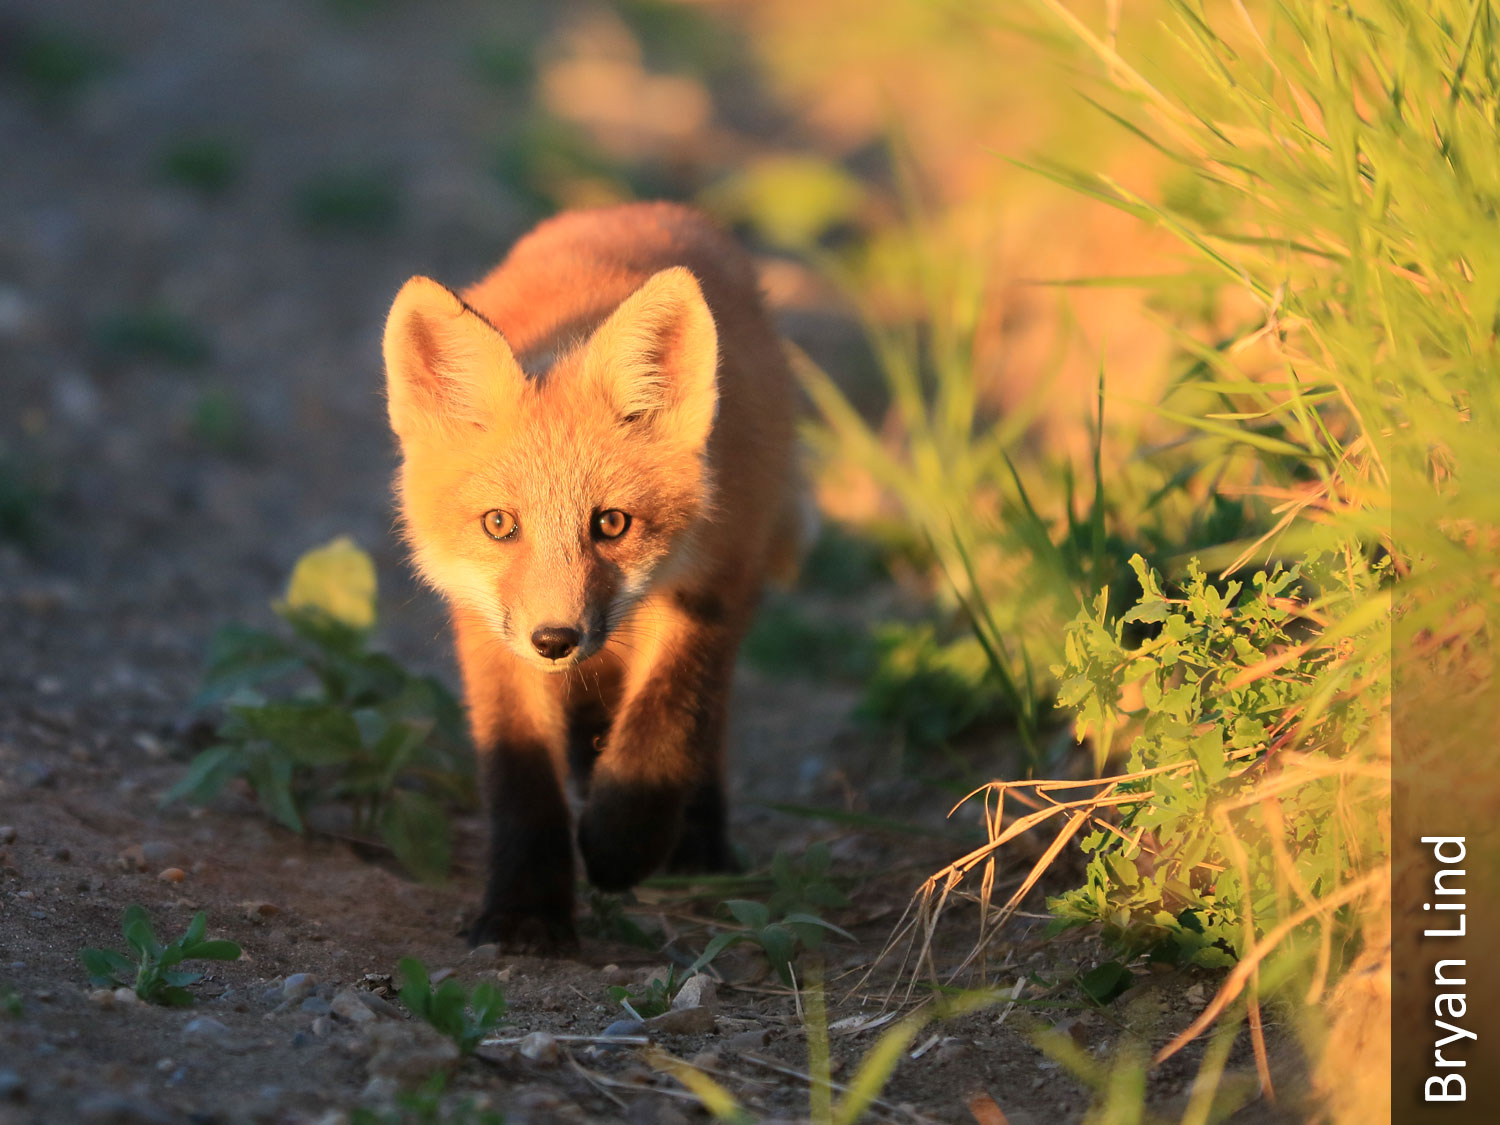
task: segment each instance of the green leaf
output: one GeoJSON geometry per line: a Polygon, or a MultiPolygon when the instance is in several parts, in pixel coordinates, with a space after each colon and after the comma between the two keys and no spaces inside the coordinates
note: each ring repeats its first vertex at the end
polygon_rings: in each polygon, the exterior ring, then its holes
{"type": "Polygon", "coordinates": [[[283,603],[276,610],[314,610],[357,631],[370,629],[375,623],[377,584],[373,561],[350,537],[342,536],[303,555],[294,568],[283,603]]]}
{"type": "Polygon", "coordinates": [[[724,905],[738,922],[752,929],[759,930],[768,924],[770,920],[769,909],[765,904],[749,900],[727,900],[724,905]]]}
{"type": "Polygon", "coordinates": [[[194,701],[194,707],[203,707],[221,700],[243,688],[283,676],[303,665],[302,659],[296,648],[281,638],[269,633],[237,624],[229,624],[217,630],[210,641],[203,687],[194,701]]]}
{"type": "Polygon", "coordinates": [[[238,960],[242,954],[242,948],[233,941],[221,939],[203,941],[184,947],[184,957],[188,959],[201,959],[231,961],[238,960]]]}
{"type": "Polygon", "coordinates": [[[411,790],[396,788],[387,793],[380,815],[379,826],[382,839],[389,845],[399,862],[419,880],[438,883],[448,875],[451,859],[450,828],[448,819],[440,805],[427,795],[411,790]]]}
{"type": "Polygon", "coordinates": [[[188,927],[178,944],[187,947],[197,944],[204,939],[206,932],[206,912],[200,911],[193,916],[188,927]]]}
{"type": "Polygon", "coordinates": [[[122,933],[128,945],[140,957],[159,955],[160,951],[148,917],[144,908],[137,904],[133,904],[124,909],[122,920],[122,933]]]}
{"type": "Polygon", "coordinates": [[[264,809],[276,820],[298,834],[303,833],[303,823],[291,789],[292,765],[288,759],[280,755],[263,754],[252,759],[248,772],[250,780],[264,809]]]}
{"type": "Polygon", "coordinates": [[[227,744],[206,748],[194,758],[183,775],[161,798],[160,804],[164,806],[180,799],[185,799],[195,804],[207,802],[217,795],[232,778],[244,772],[245,763],[238,749],[227,744]]]}
{"type": "Polygon", "coordinates": [[[1080,985],[1085,994],[1097,1004],[1103,1005],[1111,1002],[1130,987],[1133,977],[1129,969],[1119,962],[1110,960],[1096,967],[1080,979],[1080,985]]]}
{"type": "Polygon", "coordinates": [[[482,982],[474,988],[471,998],[476,1023],[485,1033],[499,1022],[506,1008],[506,1004],[501,989],[490,982],[482,982]]]}
{"type": "Polygon", "coordinates": [[[79,955],[90,974],[90,982],[100,987],[117,987],[122,985],[134,975],[135,966],[128,958],[116,951],[93,948],[86,948],[79,951],[79,955]]]}
{"type": "Polygon", "coordinates": [[[784,984],[793,985],[791,966],[797,947],[797,939],[791,931],[779,924],[774,923],[757,932],[754,939],[760,944],[772,966],[784,984]]]}
{"type": "Polygon", "coordinates": [[[716,957],[726,949],[739,943],[752,940],[749,934],[737,932],[724,932],[716,935],[708,942],[703,952],[688,969],[688,976],[693,975],[712,963],[716,957]]]}
{"type": "Polygon", "coordinates": [[[263,739],[276,745],[305,766],[339,765],[361,750],[360,732],[352,715],[345,709],[330,703],[293,701],[282,703],[268,703],[259,707],[235,707],[231,710],[244,723],[249,737],[263,739]]]}

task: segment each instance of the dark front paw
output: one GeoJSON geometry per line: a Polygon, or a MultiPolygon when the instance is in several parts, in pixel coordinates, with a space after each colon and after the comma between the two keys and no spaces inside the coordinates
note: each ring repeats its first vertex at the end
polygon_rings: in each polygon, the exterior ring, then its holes
{"type": "Polygon", "coordinates": [[[578,841],[590,883],[606,891],[625,891],[643,880],[664,863],[671,853],[681,831],[682,801],[678,790],[640,785],[596,782],[578,826],[578,841]]]}
{"type": "Polygon", "coordinates": [[[576,951],[578,940],[570,913],[525,911],[487,905],[466,932],[471,947],[493,942],[505,953],[536,953],[547,955],[576,951]]]}

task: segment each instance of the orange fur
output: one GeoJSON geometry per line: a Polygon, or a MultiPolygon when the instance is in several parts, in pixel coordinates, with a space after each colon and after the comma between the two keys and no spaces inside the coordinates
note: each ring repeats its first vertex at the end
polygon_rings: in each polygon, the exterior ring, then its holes
{"type": "Polygon", "coordinates": [[[570,768],[590,789],[577,834],[591,878],[608,887],[628,886],[665,860],[718,867],[732,862],[723,836],[722,745],[730,671],[762,584],[795,551],[802,521],[795,459],[793,382],[743,252],[697,212],[668,203],[561,214],[522,239],[494,272],[458,296],[426,278],[414,278],[398,293],[384,335],[390,414],[404,454],[397,485],[408,540],[420,574],[450,600],[471,724],[484,768],[494,821],[490,886],[474,937],[545,946],[568,940],[572,863],[561,783],[570,768]],[[624,533],[607,539],[597,521],[605,511],[628,516],[624,533]]]}

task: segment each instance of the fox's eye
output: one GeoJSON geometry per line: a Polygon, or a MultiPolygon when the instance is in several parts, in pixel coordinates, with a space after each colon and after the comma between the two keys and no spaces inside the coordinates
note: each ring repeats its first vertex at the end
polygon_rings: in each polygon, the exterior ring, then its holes
{"type": "Polygon", "coordinates": [[[632,518],[626,513],[615,509],[611,509],[600,512],[596,515],[594,523],[595,534],[601,539],[615,539],[622,535],[629,527],[632,518]]]}
{"type": "Polygon", "coordinates": [[[501,510],[491,510],[484,514],[481,521],[485,531],[488,535],[497,540],[507,540],[514,536],[518,528],[518,522],[514,514],[501,510]]]}

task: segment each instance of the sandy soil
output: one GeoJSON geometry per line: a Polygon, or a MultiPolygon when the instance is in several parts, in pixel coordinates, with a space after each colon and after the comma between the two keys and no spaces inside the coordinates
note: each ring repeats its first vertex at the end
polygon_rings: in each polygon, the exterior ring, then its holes
{"type": "MultiPolygon", "coordinates": [[[[664,953],[588,938],[573,960],[471,956],[456,931],[478,896],[479,820],[462,822],[459,872],[444,887],[422,887],[335,839],[296,836],[266,823],[242,794],[200,810],[157,803],[192,753],[185,736],[207,636],[224,621],[270,622],[269,604],[298,554],[338,534],[351,534],[376,557],[382,584],[382,638],[401,660],[452,679],[439,605],[407,578],[394,537],[388,483],[394,460],[379,393],[378,333],[392,293],[415,271],[463,284],[483,271],[532,218],[517,193],[486,170],[495,144],[527,113],[531,89],[480,82],[467,62],[474,42],[501,40],[528,49],[584,10],[571,6],[232,0],[206,7],[168,0],[11,0],[0,36],[0,451],[42,492],[33,544],[0,543],[0,998],[14,997],[18,1014],[0,1013],[0,1122],[335,1121],[416,1081],[433,1047],[399,1009],[338,1000],[348,990],[386,997],[398,958],[413,955],[470,983],[498,977],[510,1005],[502,1035],[596,1036],[623,1014],[607,994],[701,948],[709,905],[648,892],[645,917],[673,938],[664,953]],[[172,935],[199,909],[246,953],[195,987],[195,1007],[178,1011],[93,997],[76,951],[119,944],[119,913],[138,902],[172,935]],[[297,219],[300,185],[331,170],[373,170],[399,186],[399,214],[367,233],[316,232],[297,219]],[[61,28],[104,47],[114,62],[63,105],[41,101],[15,70],[16,45],[39,27],[61,28]],[[160,153],[175,140],[204,133],[230,138],[243,167],[222,197],[203,200],[159,175],[160,153]],[[210,349],[199,366],[100,342],[110,318],[158,305],[184,317],[210,349]],[[204,435],[203,400],[226,394],[241,412],[227,439],[204,435]]],[[[955,841],[860,831],[771,811],[775,801],[860,808],[935,827],[948,798],[892,768],[890,749],[849,722],[850,688],[754,675],[741,675],[734,739],[737,838],[752,862],[829,838],[853,903],[831,916],[862,939],[829,946],[830,1020],[871,1012],[890,976],[851,992],[922,874],[957,854],[955,841]]],[[[1018,1010],[965,1016],[899,1067],[878,1117],[966,1121],[970,1096],[988,1093],[1014,1123],[1076,1120],[1089,1103],[1083,1089],[1030,1043],[1029,1030],[1065,1019],[1075,1041],[1108,1060],[1121,1034],[1119,1011],[1018,1010]]],[[[703,1114],[637,1051],[562,1040],[559,1054],[501,1045],[457,1069],[450,1087],[482,1097],[513,1121],[678,1121],[703,1114]]],[[[712,1031],[657,1035],[662,1047],[714,1070],[760,1116],[805,1115],[806,1044],[795,1001],[752,956],[726,957],[712,1031]]],[[[1022,926],[991,954],[1014,968],[1064,976],[1098,955],[1086,942],[1039,947],[1022,926]]],[[[1177,1028],[1203,1003],[1205,982],[1162,975],[1136,989],[1129,1010],[1177,1028]]],[[[783,317],[786,330],[813,349],[835,347],[848,330],[803,311],[783,317]]],[[[877,1030],[835,1032],[835,1077],[847,1079],[877,1030]]],[[[1188,1060],[1153,1075],[1153,1098],[1181,1105],[1192,1069],[1188,1060]]],[[[721,113],[741,131],[782,127],[747,94],[721,113]]],[[[960,954],[972,931],[959,919],[943,957],[960,954]]]]}

